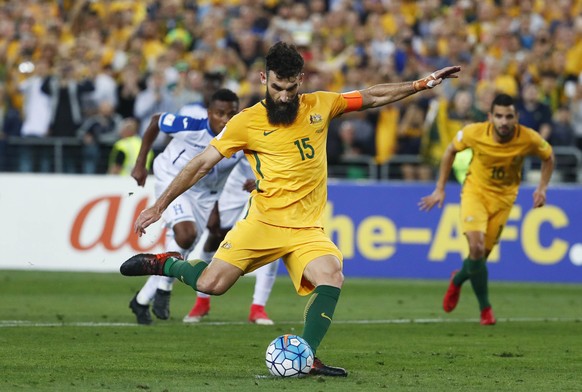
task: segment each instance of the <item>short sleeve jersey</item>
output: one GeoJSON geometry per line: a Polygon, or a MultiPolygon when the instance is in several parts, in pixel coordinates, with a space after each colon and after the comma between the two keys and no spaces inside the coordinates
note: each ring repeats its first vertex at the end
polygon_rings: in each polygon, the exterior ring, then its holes
{"type": "MultiPolygon", "coordinates": [[[[157,156],[154,161],[154,173],[158,179],[170,182],[192,158],[203,151],[215,136],[210,129],[208,117],[196,118],[168,113],[162,113],[158,123],[160,131],[173,137],[162,153],[157,156]]],[[[191,189],[195,191],[203,191],[220,192],[228,176],[237,163],[243,158],[243,154],[239,152],[230,158],[220,162],[203,178],[191,189]]]]}
{"type": "Polygon", "coordinates": [[[552,148],[537,132],[530,128],[521,125],[517,125],[514,136],[508,143],[499,143],[494,138],[494,128],[492,123],[488,122],[469,124],[458,132],[453,141],[455,149],[460,151],[471,147],[473,151],[473,155],[463,187],[464,190],[493,192],[501,196],[516,197],[521,179],[521,174],[524,160],[526,156],[536,156],[543,160],[549,158],[552,153],[552,148]]]}
{"type": "MultiPolygon", "coordinates": [[[[323,227],[322,218],[327,199],[327,169],[326,142],[329,123],[335,117],[347,111],[348,99],[342,94],[330,92],[316,92],[299,95],[300,103],[297,118],[291,125],[271,125],[268,121],[266,108],[262,102],[242,111],[231,119],[223,130],[211,143],[224,157],[229,157],[238,150],[244,150],[257,179],[257,189],[252,193],[248,217],[273,225],[285,227],[323,227]]],[[[355,107],[348,110],[359,109],[355,107]]]]}

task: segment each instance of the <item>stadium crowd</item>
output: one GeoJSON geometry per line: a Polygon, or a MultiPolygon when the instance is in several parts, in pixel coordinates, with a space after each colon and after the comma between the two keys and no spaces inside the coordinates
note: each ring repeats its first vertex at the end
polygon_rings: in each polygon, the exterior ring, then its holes
{"type": "MultiPolygon", "coordinates": [[[[461,78],[444,83],[444,87],[377,110],[347,114],[331,124],[328,145],[330,176],[365,177],[361,164],[373,159],[376,164],[400,161],[400,177],[406,180],[432,180],[445,147],[464,124],[485,119],[493,96],[500,91],[517,98],[521,123],[535,129],[554,146],[567,147],[578,154],[582,146],[582,0],[419,0],[323,0],[301,1],[275,0],[145,0],[23,0],[0,3],[0,171],[90,173],[106,173],[109,152],[127,118],[135,120],[142,133],[152,115],[162,111],[177,112],[183,105],[203,101],[202,86],[206,74],[220,75],[223,85],[241,96],[241,108],[255,103],[265,95],[258,79],[266,49],[279,40],[294,42],[306,60],[306,79],[302,91],[348,91],[379,83],[413,80],[448,65],[462,65],[461,78]],[[57,164],[55,152],[62,154],[57,164]]],[[[153,149],[161,152],[166,141],[160,140],[153,149]]]]}

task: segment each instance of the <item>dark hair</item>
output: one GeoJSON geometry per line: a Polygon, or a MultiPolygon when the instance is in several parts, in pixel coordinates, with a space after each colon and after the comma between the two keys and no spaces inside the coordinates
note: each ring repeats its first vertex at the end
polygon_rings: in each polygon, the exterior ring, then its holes
{"type": "Polygon", "coordinates": [[[221,88],[214,93],[211,98],[211,102],[219,101],[232,102],[239,102],[239,97],[232,91],[228,89],[222,88],[221,88]]]}
{"type": "Polygon", "coordinates": [[[276,42],[269,50],[266,56],[266,72],[273,71],[278,77],[285,78],[295,77],[300,74],[304,65],[304,61],[294,45],[283,42],[276,42]]]}
{"type": "Polygon", "coordinates": [[[499,94],[494,98],[492,102],[490,111],[493,112],[494,105],[495,106],[502,106],[506,107],[514,105],[514,98],[507,94],[502,93],[500,94],[499,94]]]}

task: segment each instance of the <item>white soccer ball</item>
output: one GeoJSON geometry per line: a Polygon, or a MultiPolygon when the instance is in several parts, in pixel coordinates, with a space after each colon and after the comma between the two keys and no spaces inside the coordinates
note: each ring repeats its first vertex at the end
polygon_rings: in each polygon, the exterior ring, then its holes
{"type": "Polygon", "coordinates": [[[314,358],[313,352],[307,342],[302,338],[296,335],[286,334],[275,338],[266,349],[266,366],[272,375],[280,377],[300,377],[308,374],[313,364],[314,358]]]}

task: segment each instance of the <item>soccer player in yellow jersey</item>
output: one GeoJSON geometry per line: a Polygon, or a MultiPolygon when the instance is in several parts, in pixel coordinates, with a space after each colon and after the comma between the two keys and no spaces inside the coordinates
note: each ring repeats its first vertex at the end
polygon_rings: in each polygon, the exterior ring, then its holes
{"type": "Polygon", "coordinates": [[[551,146],[535,130],[518,124],[518,114],[511,96],[501,93],[493,100],[487,122],[469,124],[459,131],[447,148],[441,162],[436,188],[432,194],[422,198],[419,204],[421,210],[429,211],[436,205],[441,208],[445,197],[444,189],[456,154],[468,148],[473,149],[473,156],[462,188],[461,199],[461,225],[469,245],[469,254],[460,270],[454,272],[443,301],[443,307],[446,312],[451,312],[457,305],[462,285],[466,280],[470,280],[481,310],[481,317],[480,321],[482,325],[494,325],[496,321],[488,297],[488,276],[486,260],[494,246],[498,241],[518,192],[524,158],[531,155],[539,157],[542,161],[539,185],[533,194],[533,207],[537,208],[545,205],[547,188],[554,166],[554,158],[551,146]]]}
{"type": "MultiPolygon", "coordinates": [[[[126,261],[120,268],[122,274],[132,276],[156,274],[176,277],[196,290],[215,295],[222,295],[243,275],[279,258],[283,260],[297,292],[301,295],[313,294],[306,307],[303,336],[315,354],[331,323],[343,282],[342,255],[323,230],[322,214],[327,200],[327,179],[326,140],[330,121],[343,113],[377,107],[402,99],[419,91],[437,86],[443,79],[457,77],[460,67],[446,67],[418,81],[376,85],[363,90],[346,93],[320,92],[302,94],[298,92],[304,77],[302,72],[304,61],[294,46],[280,41],[270,48],[266,57],[266,71],[261,73],[261,81],[266,87],[265,99],[233,117],[222,131],[201,154],[193,158],[151,207],[142,212],[135,223],[136,232],[142,234],[147,226],[161,218],[161,214],[171,201],[211,171],[216,163],[243,149],[257,177],[256,190],[251,193],[249,212],[226,236],[211,262],[207,264],[198,260],[183,261],[169,254],[139,254],[126,261]]],[[[330,376],[347,376],[345,369],[325,365],[316,357],[310,374],[330,376]]]]}

